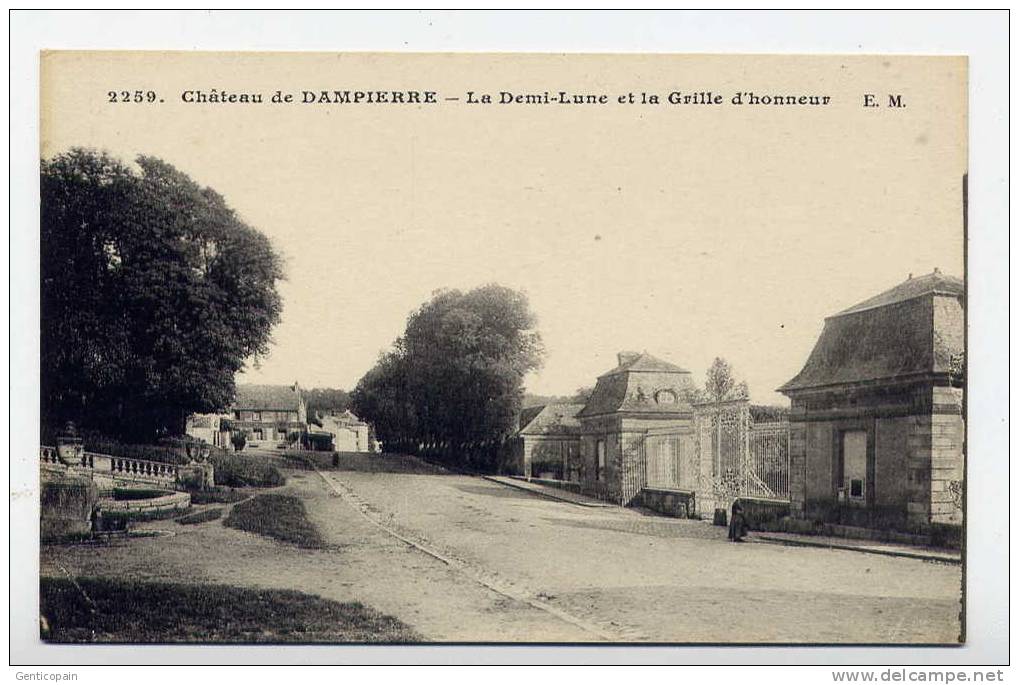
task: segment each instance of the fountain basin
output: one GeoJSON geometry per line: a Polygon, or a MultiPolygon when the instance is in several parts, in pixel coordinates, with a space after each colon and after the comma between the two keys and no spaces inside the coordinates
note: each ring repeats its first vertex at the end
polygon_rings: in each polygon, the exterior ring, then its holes
{"type": "Polygon", "coordinates": [[[113,496],[101,498],[100,503],[104,516],[125,517],[131,520],[146,520],[174,516],[190,508],[191,498],[190,493],[147,488],[114,487],[113,496]]]}

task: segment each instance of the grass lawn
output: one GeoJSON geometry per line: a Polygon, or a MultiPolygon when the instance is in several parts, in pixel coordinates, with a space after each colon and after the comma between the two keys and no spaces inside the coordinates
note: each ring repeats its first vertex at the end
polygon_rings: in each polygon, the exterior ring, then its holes
{"type": "Polygon", "coordinates": [[[308,519],[303,502],[295,496],[269,493],[258,495],[251,499],[234,505],[229,515],[224,521],[224,525],[306,547],[311,548],[319,548],[324,546],[323,538],[316,528],[308,519]]]}
{"type": "Polygon", "coordinates": [[[223,585],[199,585],[126,581],[103,578],[79,578],[76,585],[67,579],[43,577],[40,581],[40,607],[49,629],[42,639],[50,642],[163,643],[190,642],[233,643],[272,643],[415,642],[421,638],[395,617],[384,615],[357,602],[341,603],[299,592],[284,590],[259,590],[223,585]]]}

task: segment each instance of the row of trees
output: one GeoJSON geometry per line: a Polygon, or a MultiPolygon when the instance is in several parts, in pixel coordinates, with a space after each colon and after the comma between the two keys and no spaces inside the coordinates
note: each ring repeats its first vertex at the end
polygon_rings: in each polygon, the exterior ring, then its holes
{"type": "MultiPolygon", "coordinates": [[[[219,194],[158,159],[141,155],[133,168],[105,154],[76,148],[41,164],[41,407],[44,432],[71,420],[84,428],[135,443],[182,433],[188,414],[225,410],[234,397],[234,377],[248,359],[266,354],[282,307],[275,285],[283,278],[282,261],[266,237],[240,219],[219,194]]],[[[482,461],[495,459],[495,449],[512,431],[523,400],[523,376],[540,366],[543,349],[526,296],[496,284],[467,291],[441,290],[409,317],[405,332],[350,393],[335,389],[314,389],[307,394],[309,414],[348,407],[375,426],[378,438],[391,447],[414,451],[423,443],[458,456],[483,453],[482,461]]],[[[717,358],[709,371],[703,398],[713,400],[746,396],[746,385],[736,382],[726,361],[717,358]]],[[[592,389],[581,387],[571,401],[586,401],[592,389]]]]}
{"type": "Polygon", "coordinates": [[[283,276],[282,261],[266,237],[240,219],[215,190],[200,186],[172,166],[154,157],[139,156],[133,168],[105,154],[76,149],[41,162],[41,410],[44,433],[71,419],[84,428],[129,441],[151,441],[165,434],[181,434],[188,414],[222,410],[233,400],[235,376],[247,359],[268,353],[271,328],[280,320],[281,302],[275,286],[283,276]]]}
{"type": "Polygon", "coordinates": [[[325,415],[332,411],[345,411],[350,405],[350,393],[342,389],[330,388],[314,388],[302,391],[306,403],[307,413],[310,421],[319,414],[325,415]]]}
{"type": "Polygon", "coordinates": [[[492,468],[497,457],[498,446],[512,431],[523,400],[523,377],[540,366],[544,350],[538,333],[534,330],[535,320],[525,294],[497,285],[488,285],[466,292],[442,289],[409,317],[405,332],[360,381],[350,396],[353,412],[374,425],[379,439],[389,448],[417,452],[422,444],[433,453],[475,468],[492,468]]]}

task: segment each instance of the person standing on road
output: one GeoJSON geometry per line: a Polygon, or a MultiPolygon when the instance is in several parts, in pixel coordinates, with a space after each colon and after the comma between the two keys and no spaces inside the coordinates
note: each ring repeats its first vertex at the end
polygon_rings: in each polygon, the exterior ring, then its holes
{"type": "Polygon", "coordinates": [[[747,534],[748,528],[742,505],[738,497],[734,501],[731,510],[730,522],[728,534],[729,540],[735,542],[742,542],[745,535],[747,534]]]}

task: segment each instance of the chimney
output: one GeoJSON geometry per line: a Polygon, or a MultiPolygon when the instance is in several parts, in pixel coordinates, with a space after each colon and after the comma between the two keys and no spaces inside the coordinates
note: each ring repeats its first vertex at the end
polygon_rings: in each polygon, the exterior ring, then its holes
{"type": "Polygon", "coordinates": [[[618,363],[620,367],[635,360],[640,356],[640,353],[632,351],[621,351],[617,353],[618,363]]]}

